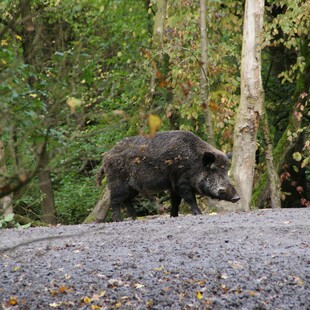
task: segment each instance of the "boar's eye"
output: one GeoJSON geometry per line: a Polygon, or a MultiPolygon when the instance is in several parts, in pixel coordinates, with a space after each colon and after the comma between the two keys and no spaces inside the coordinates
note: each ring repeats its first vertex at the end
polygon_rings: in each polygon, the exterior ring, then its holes
{"type": "Polygon", "coordinates": [[[214,163],[216,158],[214,154],[212,153],[206,152],[205,154],[204,152],[203,159],[203,164],[206,166],[210,165],[214,163]]]}

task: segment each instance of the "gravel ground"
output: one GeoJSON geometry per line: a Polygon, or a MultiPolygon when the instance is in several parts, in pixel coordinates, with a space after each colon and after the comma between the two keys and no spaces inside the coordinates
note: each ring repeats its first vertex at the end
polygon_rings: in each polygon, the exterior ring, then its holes
{"type": "Polygon", "coordinates": [[[39,228],[0,230],[0,308],[7,309],[263,309],[310,309],[310,209],[284,209],[280,210],[263,210],[247,213],[230,213],[214,215],[184,216],[177,218],[163,217],[118,223],[63,226],[48,228],[39,228]]]}

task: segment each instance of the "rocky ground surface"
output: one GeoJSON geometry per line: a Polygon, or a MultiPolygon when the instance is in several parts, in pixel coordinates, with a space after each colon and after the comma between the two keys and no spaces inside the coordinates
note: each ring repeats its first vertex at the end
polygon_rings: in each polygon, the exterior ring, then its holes
{"type": "Polygon", "coordinates": [[[248,213],[230,213],[213,215],[183,216],[176,218],[163,217],[118,223],[65,226],[42,228],[0,230],[0,308],[7,309],[263,309],[310,309],[310,209],[302,209],[262,210],[248,213]]]}

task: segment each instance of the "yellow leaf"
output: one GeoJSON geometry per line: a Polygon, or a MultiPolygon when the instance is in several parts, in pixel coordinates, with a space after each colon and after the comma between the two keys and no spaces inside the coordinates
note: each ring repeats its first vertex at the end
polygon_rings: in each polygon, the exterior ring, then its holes
{"type": "Polygon", "coordinates": [[[148,125],[150,129],[150,136],[152,139],[155,135],[161,124],[161,119],[156,115],[150,114],[148,118],[148,125]]]}
{"type": "Polygon", "coordinates": [[[197,299],[201,300],[203,298],[203,294],[202,293],[198,291],[196,294],[197,299]]]}
{"type": "Polygon", "coordinates": [[[302,169],[308,165],[310,161],[310,157],[305,158],[302,162],[301,167],[302,169]]]}
{"type": "Polygon", "coordinates": [[[18,302],[16,298],[17,297],[11,296],[10,295],[10,300],[8,302],[9,305],[14,306],[18,304],[18,302]]]}
{"type": "Polygon", "coordinates": [[[302,286],[303,284],[303,282],[301,278],[297,276],[294,276],[294,279],[297,284],[298,282],[298,285],[302,286]]]}
{"type": "Polygon", "coordinates": [[[86,304],[88,304],[92,301],[91,298],[87,297],[85,297],[81,299],[82,302],[86,304]]]}
{"type": "Polygon", "coordinates": [[[163,266],[159,266],[161,267],[157,267],[152,270],[156,271],[163,271],[165,267],[163,266]]]}
{"type": "Polygon", "coordinates": [[[6,40],[1,40],[1,44],[0,45],[3,46],[8,46],[8,41],[6,40]]]}
{"type": "Polygon", "coordinates": [[[255,296],[257,295],[256,292],[255,292],[251,290],[247,292],[250,294],[248,295],[255,296]]]}
{"type": "Polygon", "coordinates": [[[5,65],[7,64],[7,61],[3,59],[1,59],[1,63],[5,65]]]}
{"type": "Polygon", "coordinates": [[[28,95],[33,98],[39,97],[38,96],[38,95],[33,93],[28,95]]]}
{"type": "Polygon", "coordinates": [[[15,38],[20,41],[22,41],[22,37],[19,35],[15,35],[15,38]]]}
{"type": "Polygon", "coordinates": [[[74,113],[76,108],[82,104],[82,101],[79,99],[73,97],[69,97],[66,102],[70,109],[71,113],[74,113]]]}

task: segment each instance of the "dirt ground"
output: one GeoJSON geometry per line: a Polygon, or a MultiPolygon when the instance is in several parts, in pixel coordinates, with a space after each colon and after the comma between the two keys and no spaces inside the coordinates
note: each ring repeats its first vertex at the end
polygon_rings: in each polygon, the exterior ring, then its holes
{"type": "Polygon", "coordinates": [[[0,230],[0,308],[7,309],[263,309],[310,309],[310,209],[302,209],[262,210],[248,213],[230,213],[213,215],[183,216],[176,218],[162,217],[117,223],[64,226],[40,228],[0,230]]]}

